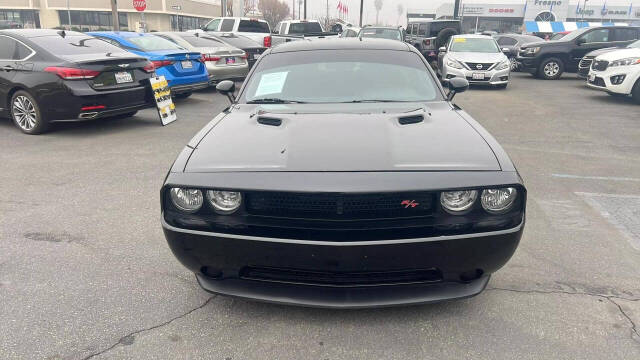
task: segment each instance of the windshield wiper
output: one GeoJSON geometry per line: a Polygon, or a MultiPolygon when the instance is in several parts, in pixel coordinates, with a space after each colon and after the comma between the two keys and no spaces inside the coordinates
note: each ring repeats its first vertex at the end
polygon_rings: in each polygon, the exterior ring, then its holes
{"type": "Polygon", "coordinates": [[[401,102],[403,101],[384,99],[358,99],[360,100],[355,100],[343,102],[344,103],[368,103],[387,102],[401,102]]]}
{"type": "Polygon", "coordinates": [[[273,98],[262,98],[260,99],[256,99],[248,101],[247,100],[247,104],[282,104],[295,103],[302,104],[307,102],[302,101],[273,98]]]}

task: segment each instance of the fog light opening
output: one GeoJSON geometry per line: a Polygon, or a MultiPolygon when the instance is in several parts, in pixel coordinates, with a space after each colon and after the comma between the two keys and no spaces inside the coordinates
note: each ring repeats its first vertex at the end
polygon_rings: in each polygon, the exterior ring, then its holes
{"type": "Polygon", "coordinates": [[[201,267],[200,272],[205,276],[209,278],[213,278],[213,279],[222,277],[222,271],[218,269],[206,266],[202,266],[204,267],[201,267]]]}
{"type": "Polygon", "coordinates": [[[626,75],[616,75],[609,78],[612,85],[618,85],[622,83],[625,79],[626,75]]]}
{"type": "Polygon", "coordinates": [[[471,281],[479,279],[484,274],[483,270],[479,269],[475,269],[475,270],[464,272],[460,275],[460,280],[463,282],[471,282],[471,281]]]}

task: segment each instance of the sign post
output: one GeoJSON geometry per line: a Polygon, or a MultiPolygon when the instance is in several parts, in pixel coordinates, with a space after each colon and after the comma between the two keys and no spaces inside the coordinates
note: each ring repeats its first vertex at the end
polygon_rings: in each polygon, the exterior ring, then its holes
{"type": "Polygon", "coordinates": [[[146,0],[133,0],[133,7],[139,12],[141,16],[142,32],[146,32],[146,23],[144,13],[145,8],[146,10],[146,0]]]}
{"type": "Polygon", "coordinates": [[[176,11],[176,18],[178,31],[183,31],[182,29],[182,25],[180,21],[180,12],[182,8],[180,5],[172,5],[171,8],[172,9],[176,11]]]}

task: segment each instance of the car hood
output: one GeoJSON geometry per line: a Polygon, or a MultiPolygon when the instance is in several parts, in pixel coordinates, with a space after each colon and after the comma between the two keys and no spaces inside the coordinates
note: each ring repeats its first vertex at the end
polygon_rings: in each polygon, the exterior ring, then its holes
{"type": "Polygon", "coordinates": [[[605,60],[610,61],[632,57],[640,57],[640,49],[634,48],[627,49],[622,49],[614,51],[608,52],[597,57],[598,60],[605,60]]]}
{"type": "Polygon", "coordinates": [[[486,63],[493,63],[506,60],[506,56],[502,53],[489,53],[467,52],[452,52],[448,54],[448,58],[463,62],[486,63]]]}
{"type": "Polygon", "coordinates": [[[622,48],[615,47],[611,47],[609,48],[604,48],[595,50],[590,52],[585,55],[585,57],[594,57],[613,51],[619,50],[622,48]]]}
{"type": "Polygon", "coordinates": [[[238,105],[212,128],[197,144],[185,168],[186,172],[287,171],[463,171],[498,171],[500,167],[495,155],[483,137],[446,102],[441,101],[424,104],[416,103],[389,104],[381,109],[380,104],[282,105],[238,105]],[[397,118],[417,115],[425,117],[423,122],[401,125],[397,118]],[[282,121],[281,126],[265,125],[257,122],[260,117],[278,118],[282,121]]]}

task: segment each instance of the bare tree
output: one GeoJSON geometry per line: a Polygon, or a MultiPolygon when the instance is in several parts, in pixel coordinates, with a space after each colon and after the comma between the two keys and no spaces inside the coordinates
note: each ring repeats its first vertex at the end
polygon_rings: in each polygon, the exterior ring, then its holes
{"type": "Polygon", "coordinates": [[[376,10],[376,25],[379,25],[379,13],[383,5],[383,0],[375,0],[374,3],[376,10]]]}
{"type": "Polygon", "coordinates": [[[289,15],[290,11],[289,6],[285,3],[278,0],[259,0],[258,6],[258,10],[262,13],[264,18],[269,24],[272,29],[281,21],[285,19],[289,15]]]}
{"type": "Polygon", "coordinates": [[[255,11],[256,7],[255,5],[256,1],[257,0],[243,0],[243,4],[244,14],[249,14],[255,11]]]}
{"type": "Polygon", "coordinates": [[[404,11],[403,5],[399,3],[397,6],[398,17],[397,21],[397,25],[400,25],[400,19],[404,11]]]}

